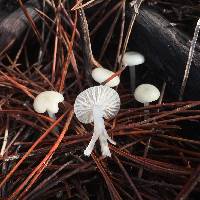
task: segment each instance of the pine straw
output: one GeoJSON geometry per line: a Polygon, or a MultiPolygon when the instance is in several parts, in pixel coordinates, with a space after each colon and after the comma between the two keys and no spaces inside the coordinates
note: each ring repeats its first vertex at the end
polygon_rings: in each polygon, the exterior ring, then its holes
{"type": "MultiPolygon", "coordinates": [[[[77,24],[79,19],[78,8],[81,9],[98,4],[102,8],[108,3],[96,0],[86,5],[69,5],[65,7],[61,5],[50,5],[52,1],[47,1],[46,6],[51,6],[51,11],[55,11],[54,15],[49,15],[41,10],[37,12],[41,19],[43,28],[38,28],[32,19],[29,19],[32,29],[41,45],[29,44],[33,35],[29,29],[15,56],[5,52],[1,63],[0,80],[0,93],[1,147],[1,198],[16,199],[53,199],[57,198],[70,199],[173,199],[186,199],[189,194],[191,199],[195,199],[194,195],[199,195],[200,149],[200,141],[193,138],[190,134],[198,134],[198,129],[182,134],[183,125],[189,123],[198,123],[200,118],[200,101],[162,103],[143,108],[144,107],[133,108],[133,95],[128,94],[122,83],[118,89],[122,103],[120,111],[116,118],[105,122],[108,132],[117,142],[117,146],[109,145],[112,152],[112,158],[103,158],[97,144],[91,158],[84,157],[83,152],[91,137],[93,125],[83,125],[75,117],[73,111],[73,102],[77,95],[84,89],[91,86],[85,77],[89,68],[85,66],[84,59],[87,53],[93,56],[92,52],[85,52],[80,44],[81,34],[77,24]],[[41,92],[46,90],[56,90],[64,93],[65,99],[61,106],[55,122],[45,114],[37,114],[32,107],[34,97],[41,92]],[[58,127],[59,132],[55,132],[54,126],[58,127]],[[149,113],[143,111],[149,109],[149,113]],[[73,11],[69,10],[73,7],[73,11]]],[[[105,18],[101,20],[91,32],[98,31],[105,18]]],[[[124,12],[124,1],[117,5],[120,12],[124,12]]],[[[21,1],[19,1],[28,18],[28,14],[21,1]]],[[[113,12],[118,16],[111,8],[107,16],[113,12]]],[[[95,59],[88,60],[95,65],[95,59]]],[[[96,15],[101,16],[104,9],[96,15]]],[[[121,41],[118,48],[123,49],[121,41]]],[[[120,34],[119,41],[125,36],[120,34]]],[[[121,28],[123,33],[124,26],[122,22],[121,28]]],[[[111,37],[106,41],[110,43],[111,37]]],[[[85,35],[86,40],[89,35],[85,35]]],[[[118,74],[122,73],[119,69],[118,74]]]]}

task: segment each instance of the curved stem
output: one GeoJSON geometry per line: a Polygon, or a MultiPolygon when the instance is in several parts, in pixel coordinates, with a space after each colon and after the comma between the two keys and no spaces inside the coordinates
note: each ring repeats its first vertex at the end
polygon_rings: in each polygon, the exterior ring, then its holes
{"type": "Polygon", "coordinates": [[[106,129],[105,128],[103,135],[104,133],[104,135],[111,144],[116,145],[116,142],[113,140],[112,139],[107,133],[106,129]]]}
{"type": "Polygon", "coordinates": [[[55,120],[56,120],[56,118],[55,114],[49,111],[47,111],[49,116],[50,117],[55,120]]]}
{"type": "Polygon", "coordinates": [[[89,156],[90,156],[91,153],[97,140],[99,137],[99,135],[98,134],[94,132],[89,144],[88,145],[84,152],[84,155],[89,156]]]}
{"type": "Polygon", "coordinates": [[[93,149],[95,144],[99,137],[102,154],[104,156],[111,156],[110,150],[109,149],[107,139],[110,143],[115,144],[117,144],[109,137],[105,128],[104,120],[103,117],[104,113],[101,107],[102,106],[95,105],[93,108],[94,127],[94,130],[93,135],[89,144],[84,152],[85,155],[88,156],[90,155],[93,149]]]}
{"type": "Polygon", "coordinates": [[[111,157],[111,153],[108,146],[107,138],[103,135],[101,134],[99,137],[100,144],[101,148],[102,155],[105,156],[111,157]]]}
{"type": "MultiPolygon", "coordinates": [[[[56,118],[55,114],[49,111],[47,111],[49,116],[50,117],[55,120],[56,120],[56,118]]],[[[59,131],[58,127],[56,127],[52,130],[55,132],[59,132],[59,131]]]]}

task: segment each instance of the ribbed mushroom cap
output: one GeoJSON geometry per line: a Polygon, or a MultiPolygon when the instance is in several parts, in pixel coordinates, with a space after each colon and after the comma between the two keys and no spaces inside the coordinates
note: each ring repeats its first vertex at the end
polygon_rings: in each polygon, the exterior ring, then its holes
{"type": "Polygon", "coordinates": [[[123,65],[128,66],[134,66],[139,65],[144,63],[145,59],[143,55],[138,52],[132,51],[128,52],[126,52],[123,57],[122,60],[123,65]]]}
{"type": "Polygon", "coordinates": [[[75,101],[74,107],[74,111],[79,121],[86,124],[89,123],[93,122],[93,110],[94,106],[100,106],[103,112],[104,112],[104,116],[103,117],[107,119],[112,118],[116,116],[120,108],[120,99],[118,93],[113,89],[107,86],[105,86],[99,85],[101,86],[97,86],[91,87],[85,90],[78,95],[75,101]]]}
{"type": "MultiPolygon", "coordinates": [[[[113,75],[115,73],[107,69],[101,67],[97,67],[99,68],[94,68],[96,69],[92,70],[92,76],[95,81],[101,84],[103,82],[113,75]]],[[[119,85],[120,81],[120,80],[119,76],[117,76],[115,77],[111,80],[104,85],[111,87],[114,87],[118,85],[119,85]]]]}
{"type": "Polygon", "coordinates": [[[160,96],[160,91],[154,86],[150,84],[142,84],[138,86],[135,91],[134,94],[135,99],[139,102],[145,104],[145,103],[149,103],[157,100],[160,96]]]}
{"type": "Polygon", "coordinates": [[[41,92],[34,100],[33,106],[35,111],[39,113],[43,113],[47,111],[51,113],[57,113],[59,109],[57,104],[65,100],[64,99],[63,95],[55,91],[43,91],[45,92],[41,92]]]}

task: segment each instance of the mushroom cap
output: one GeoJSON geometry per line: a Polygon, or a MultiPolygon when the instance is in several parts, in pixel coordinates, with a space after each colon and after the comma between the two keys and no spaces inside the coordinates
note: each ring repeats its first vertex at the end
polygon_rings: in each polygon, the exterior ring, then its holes
{"type": "MultiPolygon", "coordinates": [[[[92,70],[92,76],[95,81],[101,84],[103,82],[108,79],[108,78],[114,74],[115,73],[111,71],[102,67],[99,67],[92,70]]],[[[119,85],[120,81],[120,80],[119,76],[114,77],[112,80],[111,80],[104,85],[111,87],[114,87],[118,85],[119,85]]]]}
{"type": "Polygon", "coordinates": [[[74,108],[74,110],[75,114],[79,121],[86,124],[94,121],[93,116],[93,110],[94,106],[98,106],[102,109],[103,113],[103,117],[107,119],[112,118],[116,116],[120,108],[120,99],[118,93],[113,89],[107,86],[99,85],[101,86],[97,86],[91,87],[85,90],[78,95],[75,101],[74,108]]]}
{"type": "Polygon", "coordinates": [[[57,104],[65,100],[64,99],[63,95],[55,91],[43,91],[45,92],[41,92],[34,100],[33,106],[35,111],[39,113],[43,113],[47,111],[51,113],[57,113],[59,109],[57,104]]]}
{"type": "Polygon", "coordinates": [[[160,92],[154,85],[148,84],[142,84],[140,85],[135,89],[134,96],[137,101],[144,104],[147,103],[149,103],[157,100],[160,96],[160,92]]]}
{"type": "Polygon", "coordinates": [[[128,52],[126,52],[123,57],[122,60],[123,65],[128,66],[134,66],[142,64],[145,62],[145,59],[143,55],[138,52],[132,51],[128,52]]]}

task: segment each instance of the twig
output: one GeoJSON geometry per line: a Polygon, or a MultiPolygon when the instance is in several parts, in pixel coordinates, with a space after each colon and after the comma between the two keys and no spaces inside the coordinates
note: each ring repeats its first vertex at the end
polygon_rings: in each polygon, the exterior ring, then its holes
{"type": "Polygon", "coordinates": [[[56,18],[56,32],[54,44],[54,50],[53,57],[52,70],[52,74],[51,83],[53,84],[55,80],[55,73],[57,61],[58,42],[58,32],[60,19],[59,14],[56,18]]]}
{"type": "Polygon", "coordinates": [[[38,190],[39,190],[44,187],[44,185],[48,183],[50,181],[56,176],[57,176],[58,173],[64,169],[70,164],[74,162],[72,161],[68,161],[70,162],[67,162],[63,165],[51,175],[40,183],[40,184],[35,187],[37,188],[34,188],[34,190],[30,192],[27,196],[24,197],[24,200],[26,199],[30,199],[31,195],[35,195],[33,194],[38,190]]]}
{"type": "Polygon", "coordinates": [[[63,118],[66,114],[66,113],[64,114],[59,118],[46,130],[44,134],[40,136],[27,152],[25,154],[18,162],[13,168],[1,182],[0,184],[0,188],[8,181],[13,174],[19,167],[24,161],[28,156],[35,148],[48,134],[52,131],[55,127],[63,118]]]}
{"type": "Polygon", "coordinates": [[[68,130],[70,124],[74,113],[72,109],[69,113],[67,121],[66,120],[65,125],[60,135],[57,140],[51,148],[47,155],[45,157],[40,163],[25,180],[21,184],[13,193],[9,199],[16,199],[16,198],[20,191],[22,191],[23,189],[29,181],[31,181],[30,182],[21,194],[20,194],[19,198],[25,195],[35,182],[39,176],[48,164],[49,162],[56,150],[59,146],[62,141],[63,138],[65,134],[68,130]]]}
{"type": "Polygon", "coordinates": [[[105,16],[103,16],[103,18],[99,21],[98,22],[92,30],[90,34],[91,36],[92,37],[96,32],[103,24],[105,21],[106,23],[107,18],[108,20],[110,16],[120,7],[121,7],[121,6],[123,2],[119,2],[117,3],[112,7],[110,11],[105,14],[105,16]]]}
{"type": "Polygon", "coordinates": [[[127,47],[128,43],[132,30],[134,23],[136,18],[139,13],[139,9],[141,5],[144,0],[135,0],[137,1],[133,0],[135,1],[130,2],[130,6],[133,7],[134,7],[134,11],[132,15],[130,23],[128,29],[125,39],[124,44],[123,46],[121,55],[122,55],[120,59],[120,63],[119,65],[121,69],[122,67],[122,59],[124,54],[125,54],[127,47]]]}
{"type": "Polygon", "coordinates": [[[7,117],[6,127],[5,130],[3,142],[0,154],[0,156],[3,156],[4,154],[8,139],[8,132],[9,118],[7,117]]]}
{"type": "Polygon", "coordinates": [[[83,4],[82,3],[83,0],[79,0],[76,4],[71,10],[76,10],[81,8],[85,8],[91,6],[93,5],[91,4],[95,5],[100,3],[105,0],[91,0],[83,4]]]}
{"type": "Polygon", "coordinates": [[[122,6],[122,10],[121,23],[121,27],[119,41],[117,52],[117,53],[114,66],[114,70],[115,72],[117,68],[117,64],[119,61],[120,52],[122,44],[124,32],[125,22],[125,6],[126,0],[124,0],[122,6]]]}
{"type": "Polygon", "coordinates": [[[91,72],[93,65],[97,67],[99,67],[101,66],[96,60],[93,55],[93,53],[92,51],[90,37],[88,25],[84,10],[82,8],[78,9],[79,21],[79,22],[81,29],[81,31],[80,31],[83,42],[84,50],[84,54],[86,63],[85,64],[87,67],[87,71],[86,75],[88,76],[92,73],[91,72]]]}
{"type": "Polygon", "coordinates": [[[114,156],[114,157],[116,160],[120,168],[124,174],[124,175],[128,181],[133,190],[136,194],[138,199],[140,200],[144,200],[143,199],[137,188],[131,179],[127,171],[124,167],[120,161],[117,157],[118,156],[114,156]]]}
{"type": "Polygon", "coordinates": [[[111,38],[113,34],[114,29],[119,18],[121,11],[122,6],[118,11],[113,22],[112,21],[112,25],[111,25],[106,38],[102,46],[100,53],[99,60],[102,60],[103,57],[107,48],[111,38]]]}
{"type": "MultiPolygon", "coordinates": [[[[165,93],[166,86],[166,82],[164,80],[162,87],[160,96],[158,102],[158,104],[161,104],[163,102],[163,98],[165,93]]],[[[158,109],[158,111],[159,111],[159,110],[158,109]]]]}
{"type": "MultiPolygon", "coordinates": [[[[146,158],[148,154],[151,141],[152,137],[149,137],[147,142],[145,146],[143,157],[146,158]]],[[[141,178],[143,174],[143,170],[144,170],[143,166],[141,166],[138,173],[138,178],[141,178]]]]}
{"type": "MultiPolygon", "coordinates": [[[[42,42],[44,42],[45,34],[45,23],[43,19],[42,24],[42,29],[41,38],[42,42]]],[[[43,52],[43,51],[42,47],[40,47],[38,55],[38,62],[40,62],[43,52]]],[[[46,6],[45,0],[42,0],[42,13],[44,13],[45,9],[45,4],[46,6]]]]}
{"type": "Polygon", "coordinates": [[[61,77],[59,90],[60,92],[64,90],[64,87],[67,74],[68,68],[70,61],[71,56],[73,52],[73,47],[76,33],[77,19],[77,11],[75,11],[75,17],[74,21],[73,30],[70,43],[69,42],[68,53],[66,57],[63,65],[61,77]]]}
{"type": "Polygon", "coordinates": [[[107,185],[110,191],[113,196],[114,199],[117,200],[122,200],[122,199],[115,187],[112,182],[106,171],[103,166],[101,162],[96,156],[93,152],[92,155],[92,157],[94,160],[101,173],[104,178],[107,185]]]}
{"type": "Polygon", "coordinates": [[[190,174],[191,172],[191,170],[186,168],[180,167],[176,165],[166,163],[150,159],[137,156],[128,152],[123,151],[117,148],[112,145],[108,145],[110,146],[108,147],[116,153],[126,158],[127,159],[129,159],[138,164],[142,165],[146,168],[148,168],[154,171],[159,171],[164,173],[179,174],[190,174]]]}
{"type": "Polygon", "coordinates": [[[200,164],[192,174],[190,178],[184,186],[178,195],[177,194],[176,200],[183,200],[187,199],[188,196],[194,188],[198,183],[200,180],[200,164]]]}
{"type": "Polygon", "coordinates": [[[26,8],[23,4],[21,0],[18,0],[19,3],[25,15],[30,23],[31,26],[36,35],[39,42],[41,46],[43,45],[41,37],[39,32],[33,20],[29,14],[26,8]]]}
{"type": "Polygon", "coordinates": [[[198,36],[200,29],[200,17],[199,20],[197,22],[194,33],[190,48],[187,62],[185,69],[185,71],[181,87],[179,95],[179,100],[180,102],[183,98],[183,96],[187,82],[189,75],[191,65],[193,57],[196,44],[198,36]]]}
{"type": "Polygon", "coordinates": [[[16,81],[11,77],[6,75],[6,74],[1,71],[0,72],[1,74],[15,86],[15,87],[20,89],[21,90],[31,98],[34,99],[35,98],[31,93],[30,91],[29,93],[29,89],[25,86],[21,84],[16,81]]]}

